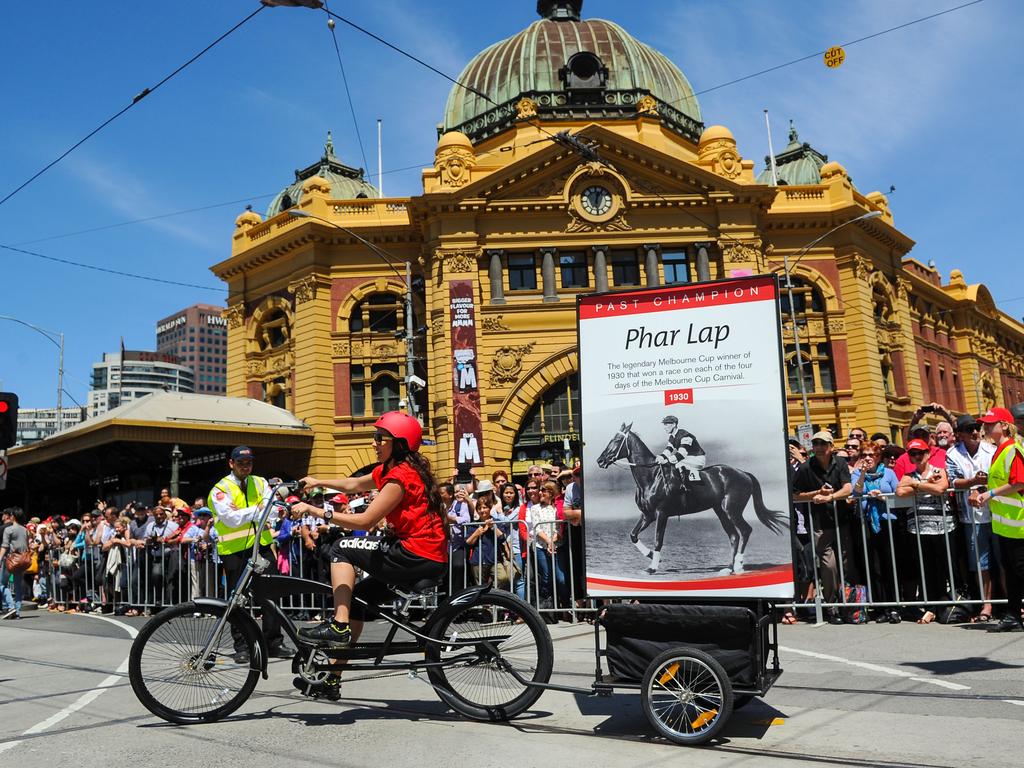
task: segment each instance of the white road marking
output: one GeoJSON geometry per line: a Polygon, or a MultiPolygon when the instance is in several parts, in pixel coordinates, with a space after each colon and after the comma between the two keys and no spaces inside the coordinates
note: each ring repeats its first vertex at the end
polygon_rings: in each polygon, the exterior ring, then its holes
{"type": "Polygon", "coordinates": [[[779,650],[785,652],[792,653],[822,660],[831,661],[897,677],[912,678],[914,673],[895,669],[871,663],[852,660],[832,655],[792,648],[790,647],[780,646],[779,650]]]}
{"type": "MultiPolygon", "coordinates": [[[[114,673],[100,682],[97,687],[83,694],[71,704],[23,732],[20,736],[32,736],[46,731],[65,719],[75,712],[85,707],[94,701],[106,690],[120,682],[127,673],[129,660],[127,657],[114,673]]],[[[133,640],[138,634],[136,629],[124,623],[102,615],[84,614],[72,614],[89,618],[102,620],[115,625],[126,631],[133,640]]],[[[21,739],[0,743],[0,753],[7,751],[21,743],[21,739]]]]}
{"type": "Polygon", "coordinates": [[[1004,703],[1009,703],[1014,705],[1023,706],[1024,706],[1024,701],[1020,700],[1017,700],[1007,699],[1002,701],[1006,702],[1004,703]]]}
{"type": "Polygon", "coordinates": [[[912,677],[911,680],[918,682],[927,683],[953,690],[970,690],[969,686],[951,682],[939,679],[912,677]]]}
{"type": "Polygon", "coordinates": [[[779,650],[782,651],[847,665],[892,676],[904,678],[917,682],[939,686],[951,690],[970,690],[969,686],[934,678],[915,677],[913,673],[867,662],[852,660],[837,656],[787,647],[780,646],[779,650]]]}

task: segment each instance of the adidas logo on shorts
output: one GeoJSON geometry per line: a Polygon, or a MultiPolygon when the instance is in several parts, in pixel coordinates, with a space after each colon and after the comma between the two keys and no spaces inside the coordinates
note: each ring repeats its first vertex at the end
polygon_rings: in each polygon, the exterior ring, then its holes
{"type": "Polygon", "coordinates": [[[346,537],[337,540],[334,546],[340,549],[345,548],[368,550],[379,550],[383,542],[378,539],[369,539],[358,537],[346,537]]]}

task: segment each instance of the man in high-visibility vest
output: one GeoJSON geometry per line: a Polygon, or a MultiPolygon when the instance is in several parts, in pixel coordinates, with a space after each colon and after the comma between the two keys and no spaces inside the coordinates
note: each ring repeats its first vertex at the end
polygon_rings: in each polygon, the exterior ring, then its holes
{"type": "MultiPolygon", "coordinates": [[[[208,497],[208,506],[213,512],[218,554],[221,558],[229,592],[236,585],[246,564],[254,542],[255,525],[272,492],[266,479],[252,474],[254,453],[248,446],[238,446],[232,450],[229,461],[231,472],[214,486],[208,497]]],[[[274,658],[291,658],[296,651],[286,645],[278,619],[272,611],[263,615],[263,632],[268,644],[269,655],[274,658]]],[[[260,553],[270,563],[264,574],[277,574],[276,558],[270,548],[273,538],[269,529],[259,531],[260,553]]],[[[233,631],[235,650],[234,661],[239,664],[248,664],[250,659],[242,637],[233,631]]],[[[276,514],[272,512],[270,522],[276,521],[276,514]]]]}
{"type": "Polygon", "coordinates": [[[991,513],[993,534],[998,536],[1001,562],[1005,576],[1007,595],[1007,612],[993,631],[1024,631],[1021,619],[1022,598],[1024,598],[1024,446],[1017,442],[1017,430],[1014,424],[1014,415],[1006,408],[992,408],[978,420],[984,425],[986,434],[997,446],[988,474],[988,490],[976,496],[978,504],[988,503],[991,513]]]}

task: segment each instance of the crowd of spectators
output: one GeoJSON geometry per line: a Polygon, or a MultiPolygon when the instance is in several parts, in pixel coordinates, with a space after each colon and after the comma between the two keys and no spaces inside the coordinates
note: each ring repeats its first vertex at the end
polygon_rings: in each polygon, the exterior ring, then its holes
{"type": "MultiPolygon", "coordinates": [[[[1024,428],[1024,403],[1012,407],[1016,430],[1002,408],[977,417],[966,414],[956,418],[939,403],[919,407],[908,429],[904,447],[893,444],[885,434],[867,435],[865,430],[853,427],[840,445],[829,430],[813,434],[810,455],[797,440],[789,440],[789,460],[794,498],[798,601],[810,604],[819,596],[830,624],[913,620],[920,624],[966,621],[986,623],[993,619],[993,600],[1005,597],[1015,569],[1000,568],[997,536],[993,536],[986,492],[989,467],[998,448],[1024,428]],[[871,611],[843,609],[841,603],[872,603],[871,611]],[[929,413],[941,419],[933,426],[923,422],[929,413]]],[[[786,612],[784,623],[814,618],[809,608],[786,612]]],[[[993,628],[1009,631],[1020,628],[1020,616],[1010,615],[993,628]]]]}

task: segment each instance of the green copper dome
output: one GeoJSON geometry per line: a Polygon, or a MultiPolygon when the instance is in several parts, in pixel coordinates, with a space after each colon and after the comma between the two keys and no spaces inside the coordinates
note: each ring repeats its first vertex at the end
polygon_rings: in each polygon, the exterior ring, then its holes
{"type": "Polygon", "coordinates": [[[302,170],[295,170],[295,181],[280,192],[273,200],[267,210],[266,219],[296,205],[301,200],[303,183],[313,176],[319,176],[327,180],[331,187],[331,198],[339,200],[366,198],[376,198],[380,196],[378,190],[364,179],[364,170],[344,165],[334,154],[333,140],[329,131],[324,153],[318,162],[302,170]]]}
{"type": "Polygon", "coordinates": [[[696,141],[703,127],[700,109],[690,84],[679,68],[664,55],[639,41],[613,22],[597,19],[580,20],[581,1],[539,0],[537,11],[544,17],[512,37],[492,45],[473,58],[458,77],[459,83],[450,91],[440,132],[459,130],[475,143],[508,128],[518,117],[516,105],[523,96],[533,100],[539,119],[610,119],[636,115],[640,101],[646,96],[654,97],[656,114],[670,127],[696,141]]]}
{"type": "MultiPolygon", "coordinates": [[[[815,185],[821,183],[820,170],[828,161],[828,157],[815,150],[807,143],[801,143],[792,120],[790,122],[789,143],[782,152],[775,156],[778,183],[789,185],[815,185]]],[[[772,175],[770,165],[770,157],[765,157],[766,168],[757,176],[757,183],[772,185],[772,175]]]]}

